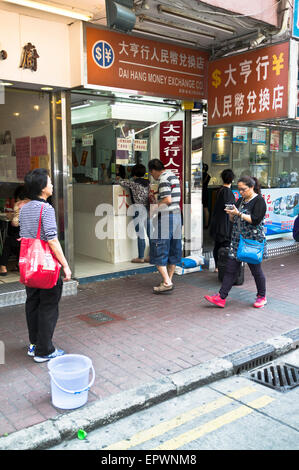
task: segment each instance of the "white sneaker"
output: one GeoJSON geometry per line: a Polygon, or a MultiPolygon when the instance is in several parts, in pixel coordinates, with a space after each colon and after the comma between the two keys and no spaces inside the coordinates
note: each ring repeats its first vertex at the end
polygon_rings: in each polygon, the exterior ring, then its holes
{"type": "Polygon", "coordinates": [[[59,349],[54,349],[56,350],[52,353],[48,355],[44,356],[36,356],[34,357],[34,361],[40,363],[48,361],[56,357],[64,355],[65,353],[63,350],[59,349]]]}

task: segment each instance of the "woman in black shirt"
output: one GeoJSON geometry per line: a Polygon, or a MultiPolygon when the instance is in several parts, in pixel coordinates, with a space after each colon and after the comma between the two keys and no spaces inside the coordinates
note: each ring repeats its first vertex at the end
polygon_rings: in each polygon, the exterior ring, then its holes
{"type": "Polygon", "coordinates": [[[234,172],[230,169],[226,169],[221,173],[221,177],[224,183],[218,191],[217,197],[211,220],[210,229],[210,235],[214,242],[213,256],[215,261],[216,272],[217,271],[218,259],[218,250],[222,247],[229,247],[231,239],[232,223],[229,219],[229,215],[225,211],[226,204],[235,204],[235,198],[231,188],[234,177],[234,172]]]}
{"type": "MultiPolygon", "coordinates": [[[[261,242],[265,240],[264,227],[264,219],[266,211],[266,204],[261,194],[259,182],[254,178],[245,176],[239,179],[238,184],[238,189],[242,196],[232,210],[225,209],[233,223],[232,236],[228,261],[222,285],[218,294],[211,296],[205,296],[206,300],[220,307],[224,307],[226,302],[226,298],[233,284],[241,262],[237,258],[237,251],[241,233],[244,238],[247,238],[261,242]]],[[[261,267],[261,263],[257,264],[251,264],[247,263],[253,276],[257,287],[257,297],[253,307],[260,308],[267,304],[266,295],[266,280],[261,267]]]]}

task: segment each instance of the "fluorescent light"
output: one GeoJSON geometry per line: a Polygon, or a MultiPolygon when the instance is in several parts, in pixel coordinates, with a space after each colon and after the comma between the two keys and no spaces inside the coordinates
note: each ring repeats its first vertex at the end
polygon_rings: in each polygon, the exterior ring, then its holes
{"type": "Polygon", "coordinates": [[[13,86],[13,83],[5,82],[1,82],[0,80],[0,86],[13,86]]]}
{"type": "Polygon", "coordinates": [[[91,106],[91,104],[89,103],[83,103],[81,104],[72,106],[71,109],[71,110],[83,108],[91,106]]]}
{"type": "Polygon", "coordinates": [[[79,20],[88,21],[92,20],[92,15],[88,15],[84,14],[78,12],[57,7],[47,4],[37,2],[29,0],[3,0],[4,2],[9,3],[15,4],[21,6],[37,9],[45,12],[50,13],[56,14],[72,18],[79,20]]]}
{"type": "Polygon", "coordinates": [[[41,87],[41,90],[46,91],[50,91],[54,89],[51,87],[41,87]]]}
{"type": "Polygon", "coordinates": [[[220,24],[204,20],[199,19],[192,17],[190,17],[182,13],[168,9],[161,5],[159,5],[158,8],[159,12],[162,12],[165,16],[169,16],[171,18],[178,18],[191,23],[192,24],[196,24],[200,25],[217,30],[230,34],[235,34],[235,29],[226,25],[225,26],[220,24]]]}
{"type": "Polygon", "coordinates": [[[172,107],[151,105],[145,105],[141,103],[129,103],[119,102],[117,103],[111,104],[111,108],[115,109],[120,108],[125,108],[131,110],[138,110],[142,111],[143,110],[157,111],[170,112],[174,112],[178,109],[172,107]]]}
{"type": "Polygon", "coordinates": [[[180,26],[167,24],[159,21],[153,20],[151,18],[145,17],[139,17],[141,23],[147,23],[156,25],[164,28],[173,29],[176,31],[182,31],[189,34],[198,36],[210,39],[217,39],[214,35],[207,33],[202,32],[181,27],[180,26]]]}
{"type": "Polygon", "coordinates": [[[186,45],[197,46],[197,42],[195,41],[190,41],[173,37],[166,35],[156,33],[147,31],[145,30],[134,28],[131,32],[141,33],[143,35],[150,37],[154,37],[156,38],[168,40],[173,42],[182,44],[186,45]]]}

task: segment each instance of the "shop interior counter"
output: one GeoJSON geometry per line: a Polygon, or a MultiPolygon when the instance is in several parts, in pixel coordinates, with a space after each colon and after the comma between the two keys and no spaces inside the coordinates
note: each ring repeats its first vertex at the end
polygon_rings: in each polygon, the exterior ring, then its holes
{"type": "Polygon", "coordinates": [[[129,231],[133,236],[128,236],[128,224],[132,223],[132,217],[127,217],[127,209],[131,203],[131,199],[129,191],[119,185],[80,184],[73,185],[74,205],[74,239],[75,253],[84,255],[114,264],[120,262],[128,261],[138,256],[136,235],[134,229],[129,231]]]}

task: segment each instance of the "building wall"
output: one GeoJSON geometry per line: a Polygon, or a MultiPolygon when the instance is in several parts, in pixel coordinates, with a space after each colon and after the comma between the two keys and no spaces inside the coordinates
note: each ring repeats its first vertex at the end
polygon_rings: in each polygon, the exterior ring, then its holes
{"type": "Polygon", "coordinates": [[[277,8],[274,8],[275,0],[252,0],[249,2],[237,0],[207,0],[202,2],[204,3],[233,12],[240,14],[247,15],[270,24],[278,27],[278,21],[277,8]]]}
{"type": "Polygon", "coordinates": [[[0,32],[0,41],[1,49],[5,50],[8,55],[7,59],[0,62],[0,80],[8,80],[23,82],[65,87],[70,87],[70,75],[69,27],[65,24],[44,20],[2,10],[0,10],[1,25],[0,32]],[[36,48],[39,55],[37,71],[25,70],[19,68],[21,57],[22,49],[30,41],[36,48]]]}

